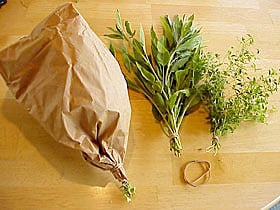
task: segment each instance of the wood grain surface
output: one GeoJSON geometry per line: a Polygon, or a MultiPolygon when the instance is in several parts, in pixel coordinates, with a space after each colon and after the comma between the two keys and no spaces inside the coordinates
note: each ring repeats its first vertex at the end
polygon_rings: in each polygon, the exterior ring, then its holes
{"type": "MultiPolygon", "coordinates": [[[[222,138],[222,148],[217,157],[205,152],[205,148],[210,144],[209,126],[205,120],[206,114],[201,110],[190,116],[184,121],[181,131],[184,149],[181,159],[170,154],[168,140],[152,117],[150,104],[140,94],[130,91],[132,114],[129,142],[125,164],[131,183],[137,187],[137,194],[132,203],[127,204],[121,195],[118,184],[110,173],[91,167],[83,161],[79,153],[55,142],[20,105],[18,105],[1,78],[0,83],[0,210],[75,209],[79,210],[94,209],[178,209],[260,209],[279,199],[280,191],[280,104],[279,93],[273,96],[269,102],[279,110],[270,114],[267,125],[252,123],[245,123],[233,134],[222,138]],[[212,163],[211,178],[207,184],[194,188],[184,184],[182,172],[185,162],[196,159],[208,160],[212,163]]],[[[137,28],[141,21],[146,32],[153,23],[157,31],[161,32],[159,17],[168,14],[195,14],[195,22],[202,26],[203,36],[210,51],[225,52],[230,45],[235,44],[242,35],[249,33],[255,37],[257,47],[261,52],[258,62],[261,67],[280,67],[280,0],[131,0],[80,0],[75,5],[93,29],[106,44],[108,40],[102,35],[109,31],[105,28],[114,24],[115,10],[120,9],[123,18],[131,20],[133,26],[137,28]]],[[[7,46],[31,31],[40,21],[57,7],[67,1],[59,0],[9,0],[7,4],[0,9],[0,48],[7,46]]],[[[193,177],[199,172],[200,168],[193,165],[190,169],[193,177]]]]}

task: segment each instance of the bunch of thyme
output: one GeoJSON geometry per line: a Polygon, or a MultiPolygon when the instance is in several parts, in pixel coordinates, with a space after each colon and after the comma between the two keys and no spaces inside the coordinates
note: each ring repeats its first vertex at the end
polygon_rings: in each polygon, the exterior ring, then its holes
{"type": "Polygon", "coordinates": [[[268,108],[268,99],[272,93],[276,92],[278,88],[280,79],[279,76],[279,71],[272,69],[268,70],[266,75],[260,73],[261,69],[258,69],[256,63],[256,56],[259,52],[259,50],[253,51],[249,49],[254,45],[254,41],[251,35],[247,35],[247,37],[241,39],[238,48],[232,47],[228,50],[226,60],[221,62],[220,60],[220,56],[216,54],[215,56],[209,53],[204,57],[208,64],[204,76],[200,94],[204,105],[209,114],[209,119],[211,124],[212,142],[211,146],[207,148],[207,151],[213,151],[217,153],[221,146],[218,138],[225,135],[230,132],[232,133],[240,124],[243,121],[256,121],[264,123],[267,116],[268,108]]]}

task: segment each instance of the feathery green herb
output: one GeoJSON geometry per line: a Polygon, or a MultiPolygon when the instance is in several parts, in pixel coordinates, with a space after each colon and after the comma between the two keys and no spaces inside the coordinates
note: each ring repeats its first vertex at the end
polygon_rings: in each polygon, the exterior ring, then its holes
{"type": "MultiPolygon", "coordinates": [[[[142,25],[140,25],[139,34],[139,39],[135,38],[136,31],[131,29],[131,25],[127,20],[123,26],[119,11],[117,11],[116,18],[116,28],[107,27],[114,33],[104,35],[113,39],[119,39],[123,42],[121,46],[118,50],[122,53],[122,61],[127,71],[123,71],[129,87],[143,94],[148,98],[152,105],[152,112],[155,118],[162,126],[164,132],[170,139],[170,149],[176,156],[180,155],[182,147],[179,135],[179,130],[184,117],[197,108],[201,100],[197,90],[198,84],[202,77],[205,70],[201,62],[205,62],[202,58],[200,29],[193,25],[193,15],[188,18],[184,15],[181,20],[177,14],[172,21],[168,16],[160,18],[163,28],[163,34],[160,38],[156,34],[152,26],[150,30],[151,42],[151,50],[147,50],[144,31],[142,25]]],[[[110,50],[114,56],[116,52],[111,43],[110,50]]]]}
{"type": "Polygon", "coordinates": [[[267,75],[260,74],[261,69],[258,69],[256,65],[256,56],[259,52],[258,49],[255,53],[249,49],[254,43],[252,36],[248,35],[248,37],[241,39],[239,48],[233,47],[227,52],[227,58],[225,62],[221,62],[219,55],[212,56],[209,52],[205,57],[205,60],[208,60],[208,65],[205,72],[203,84],[201,89],[201,95],[203,103],[209,113],[209,119],[211,123],[212,145],[206,149],[209,151],[214,151],[215,155],[220,148],[219,137],[235,130],[242,121],[252,120],[264,123],[268,112],[268,99],[271,94],[277,91],[279,84],[279,71],[269,70],[267,75]]]}

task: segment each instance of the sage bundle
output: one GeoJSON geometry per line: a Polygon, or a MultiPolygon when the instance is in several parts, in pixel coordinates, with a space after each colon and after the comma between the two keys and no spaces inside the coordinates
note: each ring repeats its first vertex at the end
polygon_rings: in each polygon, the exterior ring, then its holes
{"type": "MultiPolygon", "coordinates": [[[[182,148],[179,132],[183,119],[192,112],[197,109],[201,101],[200,96],[197,90],[199,86],[198,82],[202,79],[204,69],[200,67],[204,61],[202,57],[200,29],[193,25],[194,16],[184,16],[180,19],[178,15],[172,20],[167,16],[160,19],[163,27],[163,35],[159,38],[156,34],[152,26],[150,30],[151,42],[150,44],[151,48],[149,52],[146,48],[146,44],[144,32],[140,24],[139,39],[135,38],[136,31],[131,28],[130,22],[125,21],[123,25],[119,11],[116,16],[116,29],[108,27],[113,33],[105,35],[110,38],[123,40],[123,43],[120,48],[122,56],[122,60],[126,69],[123,71],[129,87],[145,95],[152,105],[152,112],[155,118],[161,125],[163,130],[170,140],[170,149],[176,156],[180,156],[182,148]]],[[[114,55],[116,51],[111,43],[110,50],[114,55]]]]}

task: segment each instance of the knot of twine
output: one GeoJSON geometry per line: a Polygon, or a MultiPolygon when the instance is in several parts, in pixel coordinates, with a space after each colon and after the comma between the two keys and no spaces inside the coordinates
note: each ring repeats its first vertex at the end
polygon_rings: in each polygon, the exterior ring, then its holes
{"type": "Polygon", "coordinates": [[[122,163],[117,163],[119,164],[114,165],[112,169],[111,170],[112,174],[113,173],[124,166],[123,165],[122,163]]]}
{"type": "Polygon", "coordinates": [[[215,137],[214,135],[212,139],[217,141],[218,143],[219,141],[218,135],[217,137],[215,134],[215,137]]]}
{"type": "Polygon", "coordinates": [[[202,179],[202,178],[206,177],[204,184],[207,183],[211,175],[210,173],[211,167],[211,166],[210,162],[203,160],[194,160],[186,163],[184,170],[184,179],[186,183],[194,187],[196,187],[201,184],[194,184],[196,183],[202,179]],[[187,170],[193,163],[197,163],[201,165],[206,171],[203,173],[196,179],[192,181],[189,180],[187,174],[187,170]]]}
{"type": "Polygon", "coordinates": [[[169,135],[170,140],[177,138],[179,138],[179,137],[178,133],[173,133],[169,135]]]}

